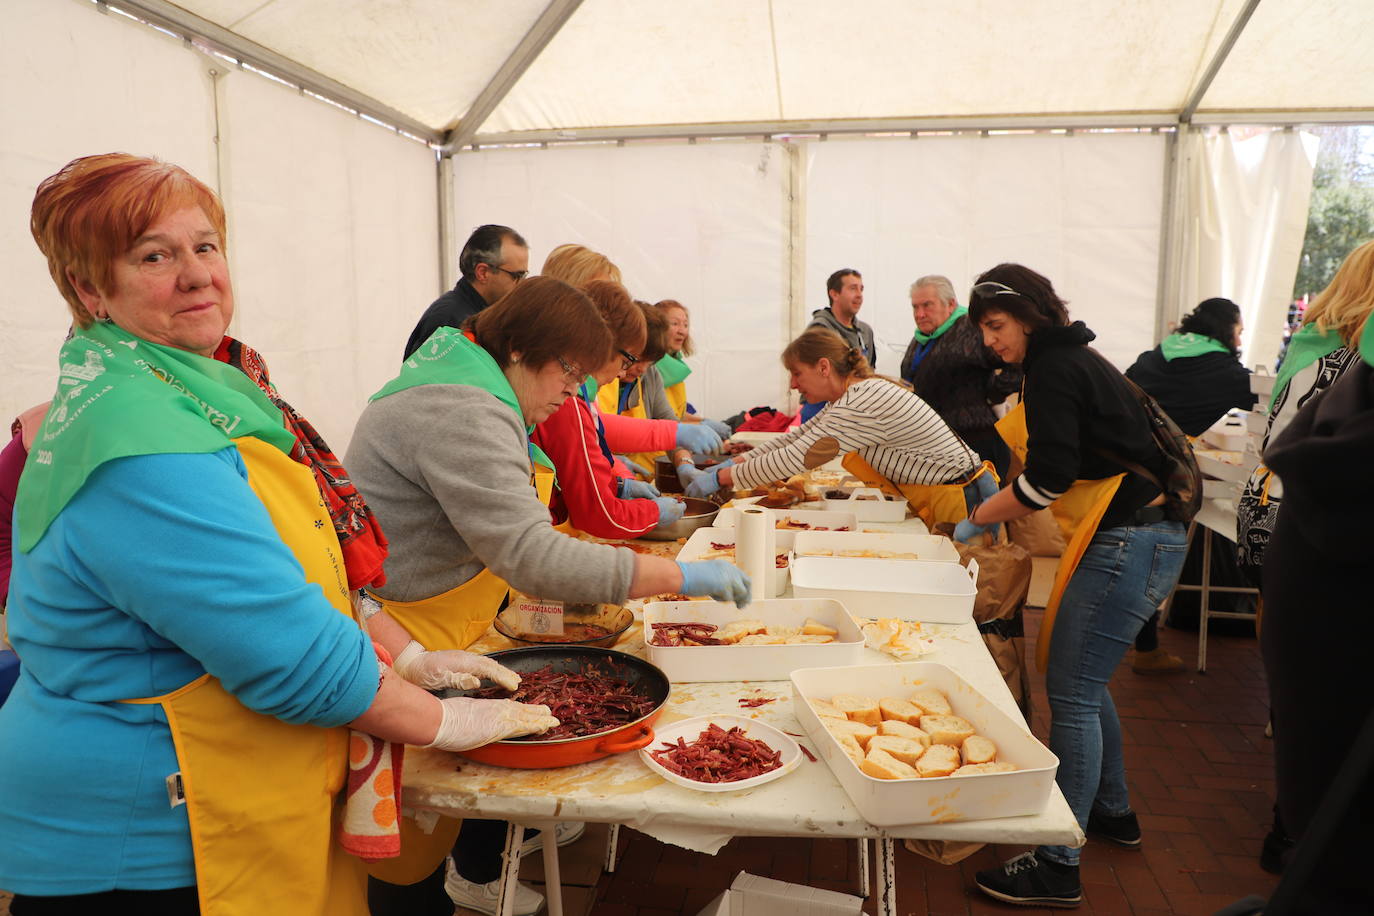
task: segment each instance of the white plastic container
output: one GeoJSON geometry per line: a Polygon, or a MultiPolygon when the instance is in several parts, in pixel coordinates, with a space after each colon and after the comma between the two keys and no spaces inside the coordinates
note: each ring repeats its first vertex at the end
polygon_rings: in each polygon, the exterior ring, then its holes
{"type": "MultiPolygon", "coordinates": [[[[727,555],[715,549],[712,545],[725,545],[733,548],[736,541],[737,531],[734,527],[726,528],[713,527],[699,529],[692,534],[680,550],[676,558],[680,563],[711,559],[725,559],[738,564],[733,553],[727,555]]],[[[783,594],[790,580],[791,551],[797,532],[778,529],[775,533],[775,543],[778,553],[788,553],[788,566],[771,569],[768,588],[768,597],[777,598],[783,594]]]]}
{"type": "Polygon", "coordinates": [[[834,665],[861,665],[865,646],[864,636],[842,603],[829,599],[773,599],[753,602],[743,610],[730,603],[697,601],[651,602],[643,610],[644,640],[649,661],[661,668],[673,683],[751,680],[784,680],[797,668],[834,665]],[[665,647],[650,645],[654,623],[702,622],[722,626],[734,620],[758,619],[769,625],[799,626],[809,617],[838,631],[835,641],[829,644],[665,647]]]}
{"type": "Polygon", "coordinates": [[[1059,760],[1018,721],[1001,710],[948,667],[931,661],[887,665],[797,670],[792,673],[794,714],[864,819],[877,826],[896,826],[1040,814],[1048,802],[1059,760]],[[968,776],[894,780],[877,779],[862,772],[827,731],[807,701],[843,693],[874,697],[907,696],[918,686],[936,687],[947,696],[955,713],[971,722],[976,733],[995,742],[999,759],[1019,767],[1013,772],[968,776]]]}
{"type": "MultiPolygon", "coordinates": [[[[768,509],[775,516],[775,526],[779,526],[782,522],[790,520],[796,523],[787,527],[779,527],[779,531],[786,530],[812,530],[818,528],[831,531],[843,529],[850,531],[856,531],[857,521],[853,513],[828,511],[813,509],[768,509]]],[[[715,520],[715,527],[736,527],[739,511],[733,506],[720,509],[715,520]]]]}
{"type": "Polygon", "coordinates": [[[970,621],[975,598],[978,566],[976,560],[970,560],[967,568],[958,564],[915,560],[894,560],[830,557],[796,557],[792,565],[792,593],[799,598],[834,598],[842,601],[851,613],[868,617],[889,617],[933,623],[959,624],[970,621]]]}
{"type": "Polygon", "coordinates": [[[820,556],[881,558],[877,554],[888,553],[916,555],[900,558],[955,563],[960,563],[960,556],[952,541],[945,537],[910,533],[797,531],[794,536],[793,550],[797,556],[820,556]]]}
{"type": "Polygon", "coordinates": [[[852,512],[858,521],[884,522],[900,522],[906,517],[908,502],[905,498],[893,497],[874,487],[859,487],[848,492],[848,497],[840,498],[826,496],[822,501],[826,511],[852,512]]]}

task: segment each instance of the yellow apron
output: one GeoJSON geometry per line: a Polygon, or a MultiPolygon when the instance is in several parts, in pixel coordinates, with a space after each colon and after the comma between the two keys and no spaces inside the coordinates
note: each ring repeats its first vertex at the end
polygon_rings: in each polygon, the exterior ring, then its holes
{"type": "Polygon", "coordinates": [[[679,382],[670,386],[665,386],[665,394],[670,405],[680,420],[686,416],[687,396],[684,382],[679,382]]]}
{"type": "MultiPolygon", "coordinates": [[[[621,382],[618,378],[600,388],[597,394],[597,405],[599,410],[614,415],[620,414],[619,403],[621,382]]],[[[652,473],[655,469],[655,463],[658,458],[667,455],[664,451],[629,453],[625,456],[631,461],[647,469],[652,473]]],[[[642,380],[636,380],[635,386],[639,388],[637,402],[621,415],[639,419],[648,419],[643,396],[642,380]]],[[[685,409],[685,390],[684,388],[683,403],[685,409]]]]}
{"type": "MultiPolygon", "coordinates": [[[[176,750],[186,800],[201,916],[257,916],[273,912],[320,916],[367,916],[364,864],[335,843],[336,807],[347,779],[348,729],[295,725],[249,710],[207,673],[167,695],[125,701],[163,706],[176,750]]],[[[235,441],[248,469],[250,485],[262,501],[280,535],[301,564],[307,577],[340,613],[352,616],[343,563],[334,529],[310,470],[259,439],[243,438],[235,441]]]]}
{"type": "MultiPolygon", "coordinates": [[[[428,649],[465,649],[480,638],[490,626],[509,590],[509,585],[487,568],[472,578],[451,590],[426,599],[408,602],[379,599],[388,613],[408,630],[412,637],[428,649]]],[[[372,863],[367,868],[375,878],[394,884],[414,884],[432,874],[451,849],[461,825],[460,818],[441,817],[429,833],[419,827],[412,816],[403,816],[400,821],[402,855],[372,863]]],[[[554,482],[554,471],[537,463],[533,465],[532,481],[541,502],[548,505],[554,482]]]]}
{"type": "MultiPolygon", "coordinates": [[[[1046,669],[1054,622],[1063,593],[1095,533],[1121,482],[1127,476],[1123,473],[1099,480],[1078,480],[1049,507],[1066,540],[1066,546],[1057,565],[1053,587],[1043,615],[1036,651],[1037,668],[1042,672],[1046,669]]],[[[1026,458],[1028,437],[1023,404],[1019,405],[997,422],[996,428],[1023,466],[1026,458]]]]}
{"type": "Polygon", "coordinates": [[[926,485],[910,483],[898,484],[891,482],[856,452],[851,452],[842,459],[842,467],[867,485],[877,487],[889,495],[906,498],[913,512],[933,531],[936,524],[946,522],[954,525],[968,517],[968,512],[963,487],[985,473],[996,475],[990,462],[986,462],[965,480],[954,484],[926,485]]]}

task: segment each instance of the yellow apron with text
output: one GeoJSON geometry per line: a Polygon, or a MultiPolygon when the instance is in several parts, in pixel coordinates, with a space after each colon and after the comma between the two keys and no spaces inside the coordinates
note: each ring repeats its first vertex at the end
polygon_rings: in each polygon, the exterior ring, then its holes
{"type": "MultiPolygon", "coordinates": [[[[1053,587],[1045,609],[1039,633],[1036,652],[1037,668],[1043,672],[1047,665],[1053,627],[1062,595],[1125,476],[1123,472],[1111,477],[1095,480],[1077,480],[1049,508],[1065,537],[1066,545],[1056,569],[1053,587]]],[[[996,423],[996,428],[1023,466],[1026,458],[1028,437],[1023,404],[1019,404],[996,423]]]]}
{"type": "MultiPolygon", "coordinates": [[[[125,702],[161,705],[167,717],[184,786],[201,916],[368,916],[363,862],[343,851],[336,841],[336,808],[347,780],[348,729],[290,724],[249,710],[207,673],[169,694],[125,702]]],[[[303,567],[307,580],[321,587],[325,598],[341,613],[352,616],[343,561],[333,526],[310,470],[257,438],[234,440],[247,466],[250,485],[264,504],[278,532],[303,567]]]]}
{"type": "Polygon", "coordinates": [[[950,484],[928,485],[910,483],[897,484],[890,481],[856,452],[850,452],[842,459],[842,466],[854,476],[866,484],[880,489],[887,494],[906,498],[912,511],[933,531],[936,524],[946,522],[954,525],[968,517],[968,511],[964,491],[965,486],[985,473],[996,476],[991,463],[986,462],[964,481],[950,484]]]}
{"type": "Polygon", "coordinates": [[[670,405],[680,421],[686,416],[687,396],[684,382],[679,382],[670,386],[665,386],[665,394],[670,405]]]}
{"type": "MultiPolygon", "coordinates": [[[[485,567],[480,573],[461,585],[431,598],[408,602],[379,599],[388,613],[408,630],[413,638],[430,650],[465,649],[480,638],[490,626],[509,590],[507,583],[485,567]]],[[[441,816],[430,832],[420,828],[411,815],[400,819],[402,855],[372,863],[367,868],[374,877],[393,884],[413,884],[430,876],[453,847],[462,819],[441,816]]],[[[555,475],[552,469],[535,462],[531,481],[541,502],[547,505],[553,489],[555,475]]]]}
{"type": "MultiPolygon", "coordinates": [[[[619,409],[621,382],[618,378],[607,385],[600,388],[597,394],[597,405],[599,410],[614,415],[618,414],[637,419],[648,419],[643,396],[642,381],[636,380],[635,384],[639,389],[637,402],[622,413],[619,409]]],[[[624,456],[650,472],[650,481],[652,482],[656,460],[668,453],[663,451],[629,453],[624,456]]],[[[685,408],[685,388],[684,390],[684,410],[685,408]]]]}

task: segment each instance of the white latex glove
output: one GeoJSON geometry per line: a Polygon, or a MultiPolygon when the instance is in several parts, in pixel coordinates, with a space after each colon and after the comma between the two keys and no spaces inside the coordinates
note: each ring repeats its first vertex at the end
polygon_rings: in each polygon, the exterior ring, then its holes
{"type": "Polygon", "coordinates": [[[448,688],[473,689],[479,686],[481,679],[488,679],[511,691],[519,687],[520,677],[515,672],[484,656],[460,650],[427,651],[419,642],[412,640],[394,660],[393,669],[406,680],[423,688],[433,690],[448,688]]]}
{"type": "Polygon", "coordinates": [[[481,700],[462,697],[454,697],[438,701],[442,704],[442,719],[434,740],[427,747],[451,751],[460,751],[482,746],[491,742],[508,738],[541,733],[560,724],[558,719],[552,716],[548,706],[524,704],[509,700],[481,700]]]}

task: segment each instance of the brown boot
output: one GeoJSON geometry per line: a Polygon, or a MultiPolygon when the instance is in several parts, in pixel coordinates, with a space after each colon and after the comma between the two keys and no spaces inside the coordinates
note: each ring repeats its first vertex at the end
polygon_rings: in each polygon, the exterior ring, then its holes
{"type": "Polygon", "coordinates": [[[1150,652],[1136,652],[1132,664],[1132,670],[1136,673],[1146,675],[1167,674],[1182,671],[1184,666],[1183,659],[1158,647],[1150,652]]]}

